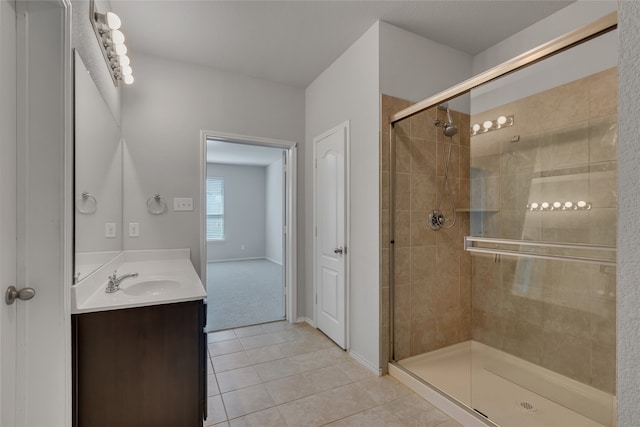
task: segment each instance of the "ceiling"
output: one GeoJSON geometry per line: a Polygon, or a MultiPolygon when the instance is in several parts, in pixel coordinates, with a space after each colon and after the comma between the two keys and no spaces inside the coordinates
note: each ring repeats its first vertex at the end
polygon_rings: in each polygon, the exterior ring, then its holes
{"type": "Polygon", "coordinates": [[[111,0],[112,10],[122,18],[123,26],[135,71],[135,53],[139,52],[305,88],[368,29],[379,19],[437,42],[474,55],[565,7],[573,1],[545,0],[510,0],[488,1],[483,0],[361,1],[329,0],[262,1],[178,0],[111,0]]]}
{"type": "Polygon", "coordinates": [[[282,158],[283,154],[283,149],[237,143],[232,143],[216,140],[207,140],[207,163],[211,163],[233,165],[258,166],[265,167],[282,158]]]}

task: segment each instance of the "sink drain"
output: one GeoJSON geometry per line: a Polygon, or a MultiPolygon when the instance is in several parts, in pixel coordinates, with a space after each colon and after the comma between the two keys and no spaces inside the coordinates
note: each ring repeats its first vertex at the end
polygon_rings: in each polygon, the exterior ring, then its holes
{"type": "Polygon", "coordinates": [[[521,401],[519,404],[521,409],[526,412],[531,413],[535,412],[536,410],[535,406],[530,403],[525,401],[521,401]]]}

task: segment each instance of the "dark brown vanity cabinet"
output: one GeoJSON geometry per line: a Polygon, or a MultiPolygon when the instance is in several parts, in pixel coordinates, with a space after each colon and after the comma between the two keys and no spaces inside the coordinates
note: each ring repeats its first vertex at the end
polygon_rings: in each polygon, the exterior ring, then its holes
{"type": "Polygon", "coordinates": [[[206,409],[207,356],[205,326],[205,306],[202,300],[178,303],[72,315],[73,363],[74,427],[202,427],[206,409]]]}

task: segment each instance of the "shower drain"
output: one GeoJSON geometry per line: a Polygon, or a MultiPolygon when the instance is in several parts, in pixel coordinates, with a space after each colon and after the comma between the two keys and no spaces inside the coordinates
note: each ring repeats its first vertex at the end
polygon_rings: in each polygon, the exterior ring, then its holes
{"type": "Polygon", "coordinates": [[[519,404],[521,409],[526,412],[531,413],[535,412],[536,410],[535,406],[534,406],[530,403],[525,401],[521,401],[519,404]]]}

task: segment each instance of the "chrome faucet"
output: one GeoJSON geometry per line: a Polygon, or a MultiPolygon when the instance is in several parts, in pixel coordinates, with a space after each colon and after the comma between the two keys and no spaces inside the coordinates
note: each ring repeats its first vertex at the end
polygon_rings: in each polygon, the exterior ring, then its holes
{"type": "Polygon", "coordinates": [[[105,290],[106,293],[113,293],[119,290],[119,286],[122,280],[129,278],[134,278],[139,275],[137,272],[125,274],[119,277],[117,275],[117,270],[112,273],[114,274],[108,277],[108,282],[107,286],[105,290]]]}

